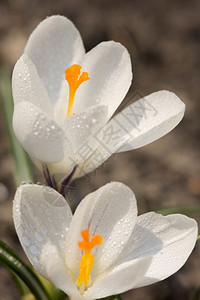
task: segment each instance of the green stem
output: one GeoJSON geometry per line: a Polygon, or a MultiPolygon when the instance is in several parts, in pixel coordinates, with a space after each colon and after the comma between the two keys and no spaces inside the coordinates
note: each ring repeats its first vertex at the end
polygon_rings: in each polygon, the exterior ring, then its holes
{"type": "Polygon", "coordinates": [[[7,246],[4,242],[0,241],[0,263],[1,263],[9,270],[10,270],[18,276],[27,286],[34,295],[35,296],[37,300],[51,300],[51,299],[44,287],[36,275],[29,266],[26,265],[16,254],[12,249],[7,246]]]}
{"type": "Polygon", "coordinates": [[[13,106],[13,102],[11,90],[10,74],[7,69],[1,67],[0,71],[0,75],[1,79],[0,84],[0,91],[2,98],[3,110],[3,114],[7,130],[9,137],[11,147],[11,151],[14,162],[15,168],[15,182],[17,186],[23,181],[29,181],[34,182],[34,178],[30,165],[30,160],[27,154],[16,139],[12,126],[13,106]]]}
{"type": "Polygon", "coordinates": [[[14,272],[10,269],[7,267],[7,270],[9,270],[11,275],[13,279],[17,285],[21,295],[23,296],[29,294],[30,292],[30,291],[26,285],[19,277],[20,276],[17,276],[15,272],[14,272]]]}

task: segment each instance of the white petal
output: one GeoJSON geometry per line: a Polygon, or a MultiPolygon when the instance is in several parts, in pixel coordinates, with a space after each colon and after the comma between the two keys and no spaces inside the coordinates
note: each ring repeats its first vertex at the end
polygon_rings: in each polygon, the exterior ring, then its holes
{"type": "Polygon", "coordinates": [[[107,151],[102,145],[102,139],[99,139],[99,132],[103,133],[101,129],[94,137],[97,137],[99,144],[96,150],[92,153],[90,157],[89,157],[84,161],[79,166],[75,175],[76,178],[78,178],[86,175],[94,170],[99,166],[109,157],[114,153],[107,151]]]}
{"type": "Polygon", "coordinates": [[[81,164],[83,162],[92,154],[99,144],[99,140],[103,139],[103,131],[98,129],[103,125],[101,124],[105,124],[107,117],[107,106],[99,105],[77,115],[68,117],[65,122],[63,126],[63,130],[67,135],[72,145],[77,165],[81,164]],[[98,131],[98,140],[96,137],[98,131]]]}
{"type": "MultiPolygon", "coordinates": [[[[96,150],[81,167],[82,172],[76,175],[78,176],[82,176],[87,173],[93,171],[114,153],[132,150],[146,145],[163,136],[173,129],[181,120],[184,114],[185,106],[183,102],[173,93],[166,91],[159,91],[141,99],[129,106],[108,122],[107,126],[102,126],[102,130],[104,131],[104,138],[100,141],[100,145],[96,150]]],[[[98,135],[96,135],[97,139],[98,135]]]]}
{"type": "Polygon", "coordinates": [[[45,273],[45,278],[46,278],[52,282],[55,286],[63,291],[69,295],[77,298],[78,299],[84,299],[80,294],[75,284],[71,279],[69,273],[68,275],[64,259],[61,256],[56,246],[49,243],[46,243],[43,248],[40,259],[40,262],[43,267],[43,277],[45,273]]]}
{"type": "Polygon", "coordinates": [[[31,59],[36,66],[38,72],[46,87],[50,97],[54,104],[57,98],[58,98],[62,82],[64,78],[64,72],[66,68],[74,63],[78,63],[84,54],[84,49],[82,41],[79,33],[71,21],[66,18],[62,16],[51,16],[40,23],[36,29],[34,30],[29,39],[25,49],[25,52],[31,59]]]}
{"type": "Polygon", "coordinates": [[[98,146],[100,142],[99,142],[103,137],[103,133],[101,129],[99,129],[104,122],[105,124],[107,117],[107,110],[106,106],[101,105],[92,108],[82,113],[71,116],[66,119],[65,122],[60,124],[62,128],[64,139],[64,147],[63,145],[64,156],[61,162],[52,164],[48,164],[49,169],[56,179],[57,182],[70,174],[75,166],[78,167],[74,175],[73,179],[83,172],[82,165],[87,159],[95,150],[98,146]]]}
{"type": "Polygon", "coordinates": [[[98,45],[89,52],[84,56],[82,66],[83,66],[82,70],[89,73],[90,80],[81,85],[77,91],[74,104],[74,112],[81,112],[86,108],[95,105],[99,104],[103,104],[108,106],[108,117],[110,117],[122,101],[128,91],[131,83],[132,77],[131,65],[130,56],[125,47],[118,43],[111,41],[107,42],[104,42],[98,45]]]}
{"type": "Polygon", "coordinates": [[[16,104],[20,102],[28,101],[31,102],[52,116],[52,105],[49,98],[46,90],[43,83],[38,75],[37,71],[35,66],[26,54],[23,54],[16,64],[13,72],[12,81],[12,87],[14,102],[16,104]]]}
{"type": "MultiPolygon", "coordinates": [[[[148,144],[158,139],[166,134],[176,127],[183,117],[185,109],[185,105],[174,93],[167,91],[160,91],[149,95],[139,100],[126,108],[111,121],[114,127],[117,122],[117,127],[121,126],[121,130],[118,141],[119,141],[117,152],[121,152],[139,148],[148,144]]],[[[115,150],[116,153],[116,147],[115,150]]]]}
{"type": "Polygon", "coordinates": [[[58,126],[46,113],[41,110],[36,106],[30,102],[21,102],[16,104],[14,108],[13,123],[13,127],[16,135],[18,139],[26,151],[33,157],[45,162],[58,162],[62,160],[64,156],[64,135],[62,131],[58,126]]]}
{"type": "Polygon", "coordinates": [[[135,197],[132,191],[128,187],[121,183],[114,182],[101,187],[101,188],[85,197],[79,205],[73,217],[68,233],[67,240],[70,240],[70,244],[66,244],[66,260],[68,267],[74,271],[74,276],[78,276],[80,270],[79,267],[82,253],[77,244],[82,238],[80,232],[88,228],[90,229],[90,235],[100,234],[103,238],[103,242],[101,246],[95,247],[98,249],[94,249],[95,257],[95,262],[92,271],[92,273],[96,274],[108,268],[118,256],[124,247],[133,229],[136,220],[137,210],[135,197]]]}
{"type": "Polygon", "coordinates": [[[13,215],[15,228],[23,248],[30,261],[36,270],[42,275],[47,276],[43,268],[42,262],[40,262],[41,254],[45,245],[49,243],[55,245],[60,252],[64,251],[63,247],[64,241],[72,216],[71,211],[65,199],[58,193],[54,190],[48,187],[37,185],[26,184],[19,187],[15,195],[13,209],[13,215]]]}
{"type": "Polygon", "coordinates": [[[102,279],[97,280],[92,287],[87,290],[84,294],[85,297],[89,297],[93,299],[97,299],[102,297],[106,297],[112,295],[122,293],[129,290],[134,288],[142,279],[148,268],[151,261],[152,257],[144,257],[142,258],[136,259],[129,262],[124,263],[118,266],[114,267],[114,269],[104,275],[102,279]]]}
{"type": "Polygon", "coordinates": [[[152,212],[139,216],[132,235],[121,257],[121,261],[134,259],[140,257],[152,255],[153,258],[149,268],[143,280],[137,286],[145,286],[164,279],[170,276],[182,267],[191,253],[196,242],[197,232],[197,225],[195,221],[183,215],[176,214],[176,215],[163,216],[152,212]]]}

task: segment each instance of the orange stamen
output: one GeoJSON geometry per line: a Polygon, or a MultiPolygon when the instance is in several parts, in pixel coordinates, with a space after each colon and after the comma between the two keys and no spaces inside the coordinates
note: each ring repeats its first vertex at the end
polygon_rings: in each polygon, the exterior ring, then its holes
{"type": "Polygon", "coordinates": [[[81,74],[81,66],[77,64],[73,64],[72,66],[68,67],[65,71],[65,78],[68,82],[69,86],[69,100],[68,104],[67,117],[70,116],[72,111],[75,94],[79,86],[85,81],[90,80],[89,76],[87,72],[82,72],[81,74]]]}
{"type": "Polygon", "coordinates": [[[84,253],[81,259],[80,266],[80,273],[79,277],[77,281],[77,285],[79,286],[82,284],[84,284],[84,286],[87,286],[90,278],[90,274],[94,263],[94,256],[91,252],[92,249],[96,246],[98,246],[102,244],[103,239],[101,235],[96,235],[92,237],[91,242],[90,240],[89,229],[87,229],[80,232],[83,238],[83,241],[79,241],[78,245],[81,250],[84,250],[84,253]]]}

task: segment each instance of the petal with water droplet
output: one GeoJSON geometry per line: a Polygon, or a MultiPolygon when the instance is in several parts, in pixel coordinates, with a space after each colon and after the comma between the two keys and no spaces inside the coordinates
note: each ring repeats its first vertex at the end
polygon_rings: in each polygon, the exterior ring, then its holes
{"type": "Polygon", "coordinates": [[[143,277],[147,270],[152,259],[151,255],[123,263],[120,265],[116,266],[112,269],[106,274],[101,275],[95,280],[94,285],[85,292],[84,296],[89,298],[96,299],[102,297],[102,298],[116,294],[119,294],[134,288],[143,277]]]}
{"type": "Polygon", "coordinates": [[[59,95],[62,83],[64,80],[64,72],[66,68],[74,63],[78,63],[84,54],[85,52],[81,37],[78,31],[72,22],[65,17],[56,15],[47,18],[38,25],[31,35],[24,51],[30,58],[36,66],[38,73],[42,80],[44,84],[53,103],[55,103],[59,95]]]}
{"type": "MultiPolygon", "coordinates": [[[[150,143],[163,136],[173,129],[181,120],[184,114],[185,108],[184,104],[174,93],[167,91],[160,91],[154,93],[139,100],[129,106],[109,121],[106,127],[103,128],[104,136],[99,146],[95,151],[83,165],[81,168],[86,173],[92,171],[100,165],[114,153],[132,150],[150,143]]],[[[82,176],[81,172],[78,176],[82,176]]]]}
{"type": "Polygon", "coordinates": [[[136,221],[137,209],[135,197],[132,191],[122,183],[114,182],[101,187],[101,188],[85,197],[79,205],[73,217],[69,230],[67,238],[71,243],[66,245],[66,259],[69,268],[75,270],[78,279],[81,252],[76,243],[81,240],[81,231],[89,228],[91,236],[99,233],[103,238],[103,242],[101,246],[99,246],[95,255],[95,260],[96,262],[93,268],[92,272],[99,273],[108,268],[109,268],[116,259],[124,247],[132,231],[136,221]],[[125,229],[129,233],[125,235],[125,229]]]}
{"type": "Polygon", "coordinates": [[[39,108],[51,116],[53,115],[53,107],[48,95],[45,87],[41,79],[38,74],[35,66],[28,56],[24,53],[17,62],[14,68],[12,78],[12,88],[14,103],[15,104],[26,101],[31,102],[39,108]]]}
{"type": "Polygon", "coordinates": [[[82,66],[82,70],[88,72],[89,76],[91,80],[88,81],[80,87],[77,91],[74,103],[74,112],[81,112],[90,107],[94,105],[104,105],[108,106],[108,119],[111,117],[124,98],[131,84],[132,76],[131,63],[130,56],[128,52],[125,47],[120,44],[113,41],[109,41],[107,42],[103,42],[98,45],[86,54],[83,59],[82,66]]]}
{"type": "Polygon", "coordinates": [[[49,115],[30,102],[21,102],[15,105],[13,119],[13,127],[16,135],[18,139],[24,148],[31,156],[40,160],[47,163],[52,163],[58,162],[62,160],[64,156],[64,134],[59,134],[59,132],[62,132],[61,128],[51,119],[49,115]]]}
{"type": "Polygon", "coordinates": [[[141,215],[137,219],[137,223],[132,234],[130,239],[121,255],[121,261],[128,261],[140,257],[152,255],[153,259],[143,279],[138,283],[137,287],[148,285],[166,278],[170,276],[182,267],[188,258],[192,251],[196,242],[197,232],[197,226],[196,221],[183,215],[176,214],[167,216],[163,216],[152,212],[141,215]]]}
{"type": "MultiPolygon", "coordinates": [[[[72,216],[69,206],[64,198],[57,192],[51,188],[39,185],[31,184],[26,184],[19,187],[15,195],[13,209],[13,215],[15,227],[21,243],[29,259],[35,268],[43,275],[44,270],[40,258],[45,244],[50,243],[56,246],[59,251],[63,253],[64,249],[65,239],[72,216]]],[[[45,272],[43,276],[46,276],[45,272]]]]}

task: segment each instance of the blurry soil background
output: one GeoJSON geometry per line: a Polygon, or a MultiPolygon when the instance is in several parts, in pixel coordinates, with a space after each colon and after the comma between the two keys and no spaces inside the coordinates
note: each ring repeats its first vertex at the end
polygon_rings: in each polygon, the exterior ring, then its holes
{"type": "MultiPolygon", "coordinates": [[[[29,35],[39,22],[47,16],[54,14],[61,14],[71,19],[79,30],[83,38],[86,50],[90,49],[100,42],[106,40],[115,40],[126,46],[131,55],[134,75],[134,79],[130,94],[134,101],[141,95],[145,95],[161,89],[168,89],[176,93],[186,104],[186,115],[178,127],[165,137],[143,148],[130,152],[114,155],[98,170],[87,177],[76,181],[73,189],[79,188],[83,196],[110,181],[121,181],[134,190],[138,201],[139,213],[164,208],[186,205],[199,205],[200,189],[200,165],[199,160],[200,138],[199,119],[200,113],[200,0],[174,0],[168,1],[152,0],[148,1],[118,0],[51,0],[47,1],[35,0],[0,0],[0,64],[6,66],[11,70],[22,52],[29,35]]],[[[164,281],[145,288],[130,291],[122,295],[122,300],[165,300],[194,299],[194,293],[200,286],[200,241],[185,266],[176,274],[164,281]]],[[[13,176],[13,165],[10,152],[10,147],[3,120],[3,114],[1,108],[0,119],[0,238],[14,248],[21,257],[25,258],[14,229],[12,218],[12,201],[15,191],[13,176]]],[[[4,268],[0,266],[0,300],[16,300],[21,298],[10,276],[4,268]]]]}

